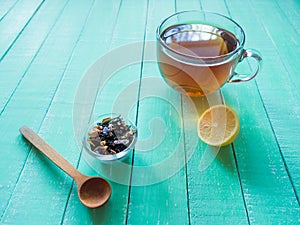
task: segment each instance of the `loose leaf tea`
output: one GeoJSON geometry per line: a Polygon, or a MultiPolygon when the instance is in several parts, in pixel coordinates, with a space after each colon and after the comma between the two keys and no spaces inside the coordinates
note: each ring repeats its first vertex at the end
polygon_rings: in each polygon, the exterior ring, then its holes
{"type": "Polygon", "coordinates": [[[89,138],[87,141],[90,144],[91,150],[99,154],[105,155],[116,154],[128,148],[134,139],[135,129],[125,123],[125,122],[121,116],[112,118],[110,117],[105,118],[88,132],[89,138]]]}

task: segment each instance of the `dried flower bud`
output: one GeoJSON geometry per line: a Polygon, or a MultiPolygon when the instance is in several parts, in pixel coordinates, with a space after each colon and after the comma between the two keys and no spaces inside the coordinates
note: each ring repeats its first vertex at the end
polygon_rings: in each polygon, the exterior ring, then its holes
{"type": "Polygon", "coordinates": [[[88,135],[93,138],[99,136],[100,130],[94,127],[93,129],[88,132],[88,135]]]}

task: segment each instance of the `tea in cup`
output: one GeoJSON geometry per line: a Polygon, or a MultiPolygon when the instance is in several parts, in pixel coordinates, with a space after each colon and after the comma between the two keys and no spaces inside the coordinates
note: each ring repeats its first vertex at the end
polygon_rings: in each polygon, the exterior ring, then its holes
{"type": "Polygon", "coordinates": [[[262,59],[258,51],[251,49],[244,50],[245,34],[241,26],[231,19],[225,16],[215,13],[196,11],[184,11],[172,15],[163,21],[159,26],[157,30],[157,52],[159,68],[164,79],[172,88],[184,94],[191,96],[202,96],[210,94],[216,91],[227,82],[238,82],[250,80],[256,76],[260,68],[262,59]],[[247,57],[251,57],[255,59],[257,63],[256,69],[251,74],[239,74],[234,71],[237,64],[247,57]]]}

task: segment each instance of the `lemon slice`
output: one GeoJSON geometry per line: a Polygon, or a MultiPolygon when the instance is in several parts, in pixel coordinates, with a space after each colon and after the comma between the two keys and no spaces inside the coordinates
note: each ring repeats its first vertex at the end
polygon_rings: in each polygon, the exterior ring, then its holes
{"type": "Polygon", "coordinates": [[[198,124],[198,135],[202,141],[212,146],[224,146],[232,143],[238,134],[240,129],[240,125],[238,116],[234,110],[228,106],[224,105],[216,105],[211,107],[204,112],[199,119],[198,124]]]}

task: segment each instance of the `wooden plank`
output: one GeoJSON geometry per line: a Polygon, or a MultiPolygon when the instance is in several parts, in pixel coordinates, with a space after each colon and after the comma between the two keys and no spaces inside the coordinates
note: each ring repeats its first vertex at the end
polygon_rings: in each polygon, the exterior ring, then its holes
{"type": "MultiPolygon", "coordinates": [[[[192,101],[185,97],[183,103],[185,127],[185,133],[186,151],[195,151],[187,165],[188,183],[189,196],[190,218],[191,224],[247,224],[247,210],[244,205],[243,197],[243,193],[240,186],[238,171],[231,146],[222,147],[222,149],[210,147],[200,141],[197,135],[197,127],[198,119],[205,109],[212,105],[222,104],[222,99],[217,92],[213,96],[205,97],[193,98],[192,101]]],[[[206,11],[212,11],[222,13],[226,12],[226,6],[224,1],[202,1],[202,9],[206,11]]]]}
{"type": "MultiPolygon", "coordinates": [[[[95,210],[90,214],[83,214],[82,218],[77,218],[78,212],[86,212],[85,208],[79,205],[75,192],[72,192],[66,213],[64,223],[69,224],[79,223],[86,218],[92,218],[95,223],[124,224],[126,220],[128,201],[128,190],[130,183],[130,179],[131,157],[126,162],[129,169],[124,172],[125,178],[122,179],[122,183],[117,181],[111,183],[113,190],[111,200],[103,207],[95,210]]],[[[111,68],[121,69],[114,64],[119,65],[119,57],[121,61],[128,52],[122,52],[120,56],[116,56],[118,58],[110,58],[103,69],[107,68],[112,69],[112,74],[108,74],[108,77],[103,77],[103,83],[99,84],[99,91],[92,114],[93,118],[104,112],[110,112],[114,107],[117,111],[122,112],[122,105],[115,105],[116,99],[123,89],[127,87],[132,82],[139,80],[140,68],[140,62],[142,55],[142,47],[135,52],[131,49],[131,54],[138,54],[139,63],[132,66],[122,65],[123,68],[119,71],[115,71],[111,68]]],[[[106,46],[111,48],[111,52],[118,51],[118,47],[126,43],[143,40],[144,32],[144,23],[146,16],[146,2],[141,2],[137,3],[133,1],[127,1],[122,3],[119,13],[113,11],[111,15],[102,15],[105,17],[111,18],[118,15],[116,25],[112,24],[111,28],[106,28],[114,32],[107,37],[109,41],[106,46]],[[127,24],[124,28],[124,21],[127,21],[127,24]],[[128,30],[126,26],[129,26],[128,30]]],[[[90,163],[98,174],[114,181],[114,172],[120,173],[114,164],[110,164],[102,165],[97,162],[89,160],[90,163]]],[[[138,85],[130,93],[126,93],[127,100],[131,99],[132,101],[136,102],[138,90],[138,85]]],[[[79,167],[81,170],[91,171],[86,165],[85,161],[81,160],[79,167]]],[[[85,35],[90,36],[94,28],[97,24],[91,22],[90,29],[85,35]]],[[[103,2],[95,10],[95,17],[102,11],[103,2]]],[[[133,116],[135,120],[136,111],[134,109],[133,116]]],[[[107,8],[112,4],[106,3],[107,8]]],[[[110,55],[109,51],[106,55],[110,55]]],[[[101,75],[101,67],[99,71],[101,75]]],[[[106,11],[111,13],[111,10],[106,11]]]]}
{"type": "MultiPolygon", "coordinates": [[[[95,46],[97,51],[92,55],[93,61],[103,54],[109,54],[109,50],[112,51],[123,43],[122,33],[127,31],[119,25],[119,21],[123,21],[128,18],[125,13],[121,13],[122,10],[126,11],[127,7],[134,11],[136,16],[144,20],[145,15],[145,11],[139,9],[143,9],[143,3],[137,4],[136,9],[132,7],[133,2],[122,2],[120,7],[118,1],[111,2],[105,1],[99,1],[95,5],[85,31],[81,38],[86,41],[81,47],[76,57],[78,61],[88,53],[90,48],[90,42],[97,43],[95,46]],[[104,24],[103,29],[94,34],[95,29],[98,25],[98,21],[103,21],[104,24]],[[101,35],[104,29],[108,33],[104,36],[101,35]],[[102,43],[106,43],[104,48],[102,43]]],[[[126,220],[127,207],[128,201],[128,187],[130,180],[125,178],[124,183],[110,182],[112,186],[112,195],[110,201],[103,207],[93,210],[89,210],[82,206],[77,197],[76,189],[73,189],[66,210],[63,222],[65,224],[79,224],[83,221],[92,221],[96,224],[124,224],[126,220]]],[[[112,76],[113,74],[109,75],[108,83],[104,85],[100,83],[100,88],[96,102],[95,108],[90,110],[93,115],[93,117],[105,112],[110,112],[116,97],[121,89],[133,80],[138,79],[139,71],[139,64],[138,67],[134,67],[127,73],[123,73],[112,76]],[[113,77],[117,77],[116,81],[113,77]]],[[[93,174],[85,161],[88,158],[82,158],[79,165],[79,169],[85,173],[99,175],[108,179],[112,180],[112,177],[104,170],[108,167],[109,172],[116,169],[108,163],[106,167],[94,161],[89,161],[96,171],[93,174]]],[[[138,40],[142,39],[144,30],[138,28],[135,33],[135,38],[138,40]]],[[[127,22],[133,27],[138,23],[133,15],[127,22]]],[[[106,67],[114,66],[116,59],[110,58],[111,62],[107,62],[106,67]]],[[[137,99],[137,89],[127,98],[137,99]]],[[[72,67],[78,68],[78,63],[73,62],[72,67]]],[[[90,64],[87,64],[81,68],[83,74],[86,67],[90,64]]],[[[101,68],[99,68],[99,74],[101,74],[101,68]]],[[[141,58],[141,48],[139,55],[141,58]]],[[[106,77],[102,79],[105,81],[106,77]]],[[[128,162],[131,163],[129,158],[128,162]]]]}
{"type": "Polygon", "coordinates": [[[240,134],[234,143],[234,147],[238,165],[242,188],[244,192],[245,201],[248,209],[249,219],[250,223],[264,224],[273,223],[283,223],[296,224],[299,219],[299,206],[295,197],[295,194],[282,159],[280,155],[278,147],[267,117],[265,113],[263,103],[259,101],[261,96],[255,91],[255,84],[248,84],[235,87],[236,91],[234,91],[227,86],[222,90],[226,99],[226,103],[233,107],[240,116],[241,128],[240,134]],[[244,97],[240,94],[247,91],[247,95],[244,97]],[[242,102],[247,102],[247,104],[242,104],[242,102]]]}
{"type": "MultiPolygon", "coordinates": [[[[181,117],[181,108],[180,95],[168,87],[160,77],[160,73],[155,62],[150,63],[144,59],[142,71],[141,89],[139,101],[138,116],[139,142],[135,150],[134,159],[134,166],[132,174],[132,185],[130,191],[130,197],[128,213],[128,224],[189,224],[187,197],[184,154],[183,131],[181,117]]],[[[163,19],[175,12],[174,1],[150,1],[148,6],[147,31],[146,40],[154,40],[156,28],[163,19]],[[152,16],[155,11],[156,17],[152,16]]],[[[151,51],[151,46],[146,46],[144,52],[144,57],[151,51]]]]}
{"type": "MultiPolygon", "coordinates": [[[[256,17],[260,24],[266,31],[266,35],[269,37],[270,41],[274,43],[274,46],[280,56],[282,61],[288,72],[287,78],[292,81],[291,86],[294,87],[294,91],[298,98],[300,97],[300,80],[299,76],[295,76],[298,72],[300,68],[298,53],[300,51],[299,36],[299,32],[297,32],[296,27],[292,24],[290,22],[282,11],[278,6],[278,4],[274,1],[250,1],[250,6],[255,12],[256,17]],[[271,16],[264,17],[267,13],[271,16]],[[276,26],[274,26],[274,21],[276,21],[276,26]]],[[[295,17],[295,21],[298,19],[295,17]]]]}
{"type": "MultiPolygon", "coordinates": [[[[64,173],[60,171],[40,154],[35,151],[30,151],[19,134],[18,129],[22,124],[27,124],[35,130],[38,131],[45,116],[48,111],[58,87],[62,80],[66,69],[68,65],[81,33],[93,2],[92,1],[81,3],[70,1],[59,20],[40,51],[39,55],[31,66],[4,112],[0,118],[1,128],[1,134],[7,138],[5,142],[7,147],[3,153],[5,162],[1,162],[1,166],[12,176],[3,179],[5,187],[7,201],[9,201],[1,218],[1,223],[7,224],[32,223],[40,223],[41,220],[46,224],[61,223],[61,221],[72,182],[64,173]],[[77,25],[70,27],[70,23],[77,25]],[[40,85],[44,83],[48,85],[40,85]],[[12,164],[8,162],[16,162],[12,164]]],[[[64,123],[66,117],[69,118],[69,114],[65,114],[69,106],[63,102],[59,102],[61,106],[57,107],[57,112],[61,117],[55,116],[51,118],[67,127],[72,127],[68,123],[64,123]]],[[[60,135],[60,130],[56,130],[55,135],[56,144],[61,144],[67,148],[56,149],[64,155],[63,151],[69,152],[68,146],[72,147],[75,143],[64,136],[60,135]]],[[[73,163],[78,159],[79,152],[75,149],[72,149],[74,154],[70,153],[66,158],[73,163]]],[[[72,131],[71,128],[67,134],[71,137],[72,131]]],[[[46,140],[52,143],[50,137],[45,137],[46,140]]],[[[44,132],[49,131],[46,126],[44,132]]],[[[49,129],[54,130],[50,125],[49,129]]],[[[55,127],[55,123],[50,124],[55,127]]],[[[54,145],[55,148],[59,147],[54,145]]]]}
{"type": "MultiPolygon", "coordinates": [[[[296,118],[299,113],[299,107],[293,105],[299,105],[295,92],[291,88],[290,81],[288,78],[286,68],[280,59],[285,55],[278,55],[277,46],[271,39],[269,31],[262,29],[260,25],[262,16],[260,13],[262,5],[257,2],[251,6],[247,4],[236,1],[227,2],[232,17],[241,23],[247,32],[247,38],[248,46],[258,48],[262,53],[265,60],[263,69],[256,79],[256,83],[252,81],[244,84],[238,84],[234,87],[228,86],[224,88],[224,93],[227,103],[234,106],[241,117],[241,133],[234,145],[243,188],[245,195],[245,199],[249,212],[249,218],[251,223],[263,224],[268,223],[282,223],[295,224],[299,223],[299,201],[295,192],[299,178],[299,155],[296,151],[297,133],[299,133],[299,124],[296,118]],[[289,102],[285,101],[289,98],[289,102]],[[283,87],[290,87],[286,89],[283,87]]],[[[264,6],[264,15],[278,15],[278,8],[264,6]]],[[[266,27],[272,26],[270,20],[266,19],[269,23],[266,27]]],[[[273,24],[278,23],[277,19],[273,18],[273,24]]],[[[264,3],[271,3],[271,1],[264,1],[264,3]]]]}
{"type": "Polygon", "coordinates": [[[200,10],[204,9],[202,7],[202,1],[197,0],[183,1],[179,1],[175,0],[175,6],[176,12],[190,10],[200,10]]]}
{"type": "Polygon", "coordinates": [[[43,0],[38,0],[28,1],[20,0],[6,16],[1,20],[0,25],[0,44],[1,42],[0,51],[0,62],[3,59],[12,46],[23,32],[25,28],[43,4],[43,0]]]}
{"type": "MultiPolygon", "coordinates": [[[[136,63],[129,65],[126,64],[121,67],[116,67],[117,71],[113,71],[109,78],[100,91],[98,95],[95,107],[95,115],[106,110],[120,113],[125,116],[129,115],[132,121],[136,122],[137,107],[133,104],[138,101],[139,82],[141,70],[142,50],[143,52],[142,45],[138,45],[132,49],[127,56],[127,52],[120,51],[120,57],[126,57],[130,59],[132,55],[137,59],[136,63]],[[128,106],[132,106],[132,112],[127,111],[128,106]],[[131,90],[126,91],[128,86],[130,86],[133,84],[131,90]]],[[[145,23],[147,16],[147,1],[124,1],[121,6],[120,11],[113,36],[111,45],[112,51],[128,44],[138,42],[142,42],[144,38],[145,27],[145,23]]],[[[98,167],[103,175],[110,179],[114,180],[113,184],[118,188],[114,190],[115,198],[120,198],[120,206],[119,204],[109,210],[105,219],[105,223],[114,224],[126,224],[128,220],[130,185],[131,180],[130,180],[132,160],[132,155],[120,165],[126,169],[120,172],[119,164],[112,164],[105,166],[98,167]],[[120,180],[120,175],[123,176],[120,180]]],[[[103,221],[103,217],[102,219],[98,221],[103,221]]],[[[107,207],[113,207],[111,205],[107,207]]]]}
{"type": "MultiPolygon", "coordinates": [[[[0,76],[1,84],[6,84],[1,86],[0,92],[1,100],[1,108],[0,115],[2,115],[5,106],[9,101],[14,89],[20,81],[21,77],[26,74],[26,72],[33,61],[44,40],[55,23],[63,8],[65,3],[60,1],[53,1],[51,4],[45,3],[44,7],[37,13],[35,18],[31,22],[21,39],[16,43],[7,56],[1,63],[0,71],[2,76],[0,76]],[[18,67],[14,67],[16,61],[18,63],[18,67]],[[34,38],[35,42],[30,41],[34,38]],[[57,13],[53,15],[53,11],[57,13]],[[31,46],[27,44],[31,42],[31,46]],[[8,76],[11,79],[7,79],[8,76]]],[[[7,187],[7,192],[2,196],[5,196],[1,202],[1,216],[10,193],[14,187],[13,179],[9,180],[4,180],[4,177],[1,184],[7,187]]],[[[22,162],[25,160],[27,152],[25,151],[21,151],[19,161],[20,161],[19,170],[16,169],[16,173],[13,174],[15,181],[18,176],[17,172],[22,168],[22,162]]],[[[10,162],[5,159],[5,163],[1,161],[1,169],[4,171],[9,168],[10,162]]],[[[6,133],[5,129],[9,128],[9,124],[3,125],[2,133],[6,133]]],[[[4,146],[9,145],[10,141],[7,140],[3,142],[4,146]]],[[[13,134],[18,134],[17,130],[13,132],[17,132],[13,134]]]]}
{"type": "MultiPolygon", "coordinates": [[[[247,30],[247,46],[261,49],[265,60],[263,72],[257,78],[258,93],[255,83],[236,84],[228,85],[224,88],[226,103],[235,108],[241,116],[242,131],[234,145],[235,155],[230,152],[230,147],[224,149],[204,172],[196,170],[205,152],[195,151],[187,167],[187,171],[194,174],[188,184],[194,190],[189,193],[189,203],[191,210],[191,223],[247,223],[242,201],[242,193],[237,191],[239,182],[237,172],[240,172],[240,179],[250,217],[250,223],[264,224],[279,223],[299,224],[299,212],[289,179],[279,153],[283,150],[283,154],[294,180],[298,181],[299,159],[297,155],[299,126],[297,120],[299,101],[288,88],[288,82],[282,74],[290,76],[268,35],[258,36],[266,33],[252,17],[245,17],[249,12],[249,8],[238,2],[228,4],[231,10],[231,4],[237,4],[230,13],[233,17],[237,16],[247,30]],[[288,127],[284,124],[284,120],[288,121],[288,127]],[[258,32],[249,34],[249,30],[258,32]],[[201,194],[192,194],[200,190],[201,194]],[[271,128],[268,119],[268,115],[271,121],[271,128]],[[286,89],[287,93],[283,93],[282,89],[286,89]],[[275,139],[280,140],[278,146],[275,139]],[[277,113],[287,111],[287,114],[277,113]],[[285,152],[291,155],[286,156],[285,152]],[[226,186],[221,181],[225,181],[226,186]]],[[[182,181],[186,171],[181,171],[169,180],[159,184],[147,187],[132,187],[130,203],[127,210],[127,186],[112,182],[113,192],[112,200],[103,209],[89,210],[81,206],[76,195],[76,187],[72,191],[65,210],[63,204],[72,181],[67,178],[46,160],[38,154],[31,152],[11,201],[1,223],[19,224],[24,215],[28,223],[38,223],[47,216],[45,223],[60,222],[60,218],[64,217],[62,223],[74,224],[87,223],[109,223],[118,224],[126,222],[126,212],[129,212],[127,222],[132,224],[143,222],[141,214],[148,218],[153,211],[155,216],[145,222],[167,222],[172,215],[180,215],[178,222],[186,222],[187,212],[179,211],[185,202],[175,205],[178,201],[173,195],[183,196],[184,185],[175,183],[182,181]],[[154,201],[153,207],[144,210],[149,203],[140,204],[141,198],[154,201]],[[29,199],[28,193],[34,193],[43,188],[44,192],[38,194],[37,199],[29,199]],[[43,181],[45,177],[58,177],[56,181],[43,181]],[[38,217],[32,213],[45,206],[38,217]],[[45,200],[48,204],[39,205],[39,200],[45,200]],[[166,197],[156,194],[165,191],[166,197]],[[35,185],[40,188],[28,190],[35,185]],[[32,181],[32,176],[36,177],[37,181],[32,181]],[[168,207],[161,210],[161,205],[168,207]],[[29,220],[30,216],[37,219],[29,220]],[[171,186],[172,182],[178,186],[171,186]]],[[[43,100],[25,97],[30,91],[28,79],[37,76],[46,63],[37,57],[38,65],[34,63],[35,71],[29,69],[28,74],[35,74],[21,82],[20,87],[27,90],[16,92],[0,119],[0,132],[4,141],[2,146],[6,150],[0,165],[2,171],[6,171],[16,177],[21,170],[20,164],[14,166],[12,162],[24,162],[27,153],[17,131],[22,122],[31,123],[37,129],[40,125],[42,115],[47,109],[47,114],[39,133],[60,151],[75,165],[79,155],[75,145],[73,137],[66,142],[64,137],[72,137],[71,105],[76,85],[85,68],[99,55],[105,52],[109,44],[110,31],[104,39],[99,36],[100,43],[93,35],[92,28],[96,28],[98,20],[95,20],[86,32],[81,35],[75,51],[72,55],[72,62],[67,64],[57,63],[58,70],[46,71],[48,87],[38,87],[45,79],[34,83],[33,92],[41,93],[41,89],[49,94],[41,94],[43,100]],[[49,79],[56,71],[66,71],[56,91],[55,78],[49,79]],[[55,94],[49,109],[44,106],[51,101],[54,92],[55,94]],[[19,152],[18,156],[13,155],[6,157],[13,152],[19,152]],[[37,103],[32,105],[32,100],[37,103]]],[[[156,107],[156,113],[163,114],[173,109],[165,106],[165,102],[160,100],[152,102],[147,99],[140,104],[139,123],[151,119],[150,112],[156,107]]],[[[114,42],[115,47],[133,40],[141,40],[141,32],[136,33],[128,39],[122,37],[123,30],[117,28],[120,32],[114,42]]],[[[114,86],[103,90],[107,101],[100,101],[96,113],[103,106],[111,108],[110,100],[116,96],[107,97],[114,86]]],[[[4,179],[4,184],[1,177],[1,190],[11,190],[15,187],[12,180],[4,179]]],[[[138,74],[141,65],[137,65],[115,76],[138,74]]],[[[152,66],[144,65],[143,75],[150,78],[153,72],[157,72],[152,66]]],[[[154,162],[149,159],[140,157],[134,162],[138,165],[148,165],[154,162]]],[[[193,143],[194,137],[186,131],[186,150],[193,143]]],[[[85,162],[80,161],[80,171],[92,174],[85,162]]],[[[191,126],[196,124],[196,120],[185,120],[186,130],[191,126]]],[[[46,43],[47,54],[42,52],[45,58],[51,50],[50,43],[46,43]]],[[[217,10],[223,12],[219,2],[211,2],[211,7],[218,3],[217,10]]],[[[186,118],[191,118],[187,107],[183,105],[186,118]]],[[[196,151],[205,149],[205,145],[198,143],[196,151]]],[[[126,87],[128,81],[120,80],[117,86],[120,84],[126,87]]],[[[147,136],[148,126],[143,131],[141,138],[147,136]]],[[[7,196],[5,191],[0,202],[4,202],[7,196]]],[[[64,53],[62,61],[69,61],[64,59],[71,54],[64,53]]],[[[16,44],[24,38],[26,29],[16,44]]],[[[108,9],[107,18],[113,20],[108,9]]],[[[169,93],[158,92],[161,97],[169,93]]],[[[151,1],[148,11],[154,8],[151,1]]],[[[165,121],[171,120],[164,114],[165,121]]],[[[204,2],[203,8],[210,8],[204,2]]],[[[157,127],[164,127],[158,122],[157,127]]],[[[105,22],[108,26],[112,21],[105,22]]],[[[96,34],[102,34],[99,29],[96,34]]],[[[131,77],[133,82],[137,78],[131,77]]],[[[126,18],[124,12],[122,19],[126,18]]],[[[135,16],[130,16],[132,21],[135,16]]],[[[142,27],[141,22],[137,27],[142,27]]],[[[147,82],[147,78],[141,81],[147,82]]],[[[112,15],[116,16],[113,10],[112,15]]]]}
{"type": "Polygon", "coordinates": [[[8,0],[6,1],[2,1],[0,7],[0,23],[1,21],[12,9],[18,1],[19,0],[8,0]]]}
{"type": "Polygon", "coordinates": [[[277,0],[277,4],[278,4],[281,10],[281,13],[285,15],[292,26],[299,34],[300,32],[300,5],[299,1],[288,0],[284,1],[277,0]]]}
{"type": "Polygon", "coordinates": [[[1,115],[13,94],[16,89],[26,73],[28,68],[33,62],[37,56],[39,51],[43,45],[54,25],[60,15],[65,4],[63,4],[60,2],[52,2],[52,4],[45,3],[44,7],[36,13],[35,17],[31,21],[31,22],[24,31],[21,38],[15,43],[7,54],[5,58],[1,61],[0,74],[0,83],[5,83],[5,85],[1,85],[0,92],[0,115],[1,115]],[[13,66],[17,60],[18,66],[13,68],[13,66]]]}
{"type": "Polygon", "coordinates": [[[227,15],[227,12],[226,1],[222,0],[215,0],[211,1],[202,1],[202,9],[205,11],[213,12],[225,15],[227,15]]]}
{"type": "MultiPolygon", "coordinates": [[[[299,78],[296,74],[298,73],[300,64],[296,60],[298,56],[300,51],[300,47],[298,42],[297,42],[299,34],[289,18],[286,15],[287,9],[283,12],[276,2],[270,1],[265,1],[258,4],[254,2],[249,5],[256,14],[256,19],[264,31],[263,32],[264,36],[259,36],[260,39],[269,39],[264,43],[269,45],[271,44],[273,49],[276,50],[276,55],[280,55],[280,64],[283,64],[287,73],[285,73],[285,78],[291,81],[291,84],[294,88],[294,93],[295,97],[299,99],[300,95],[300,82],[299,78]],[[267,18],[263,20],[261,19],[266,11],[261,9],[266,9],[272,11],[272,15],[267,18]],[[272,24],[275,19],[277,24],[278,25],[274,26],[272,24]],[[278,26],[278,29],[274,28],[278,26]]],[[[297,21],[297,16],[295,16],[294,21],[297,21]]]]}

